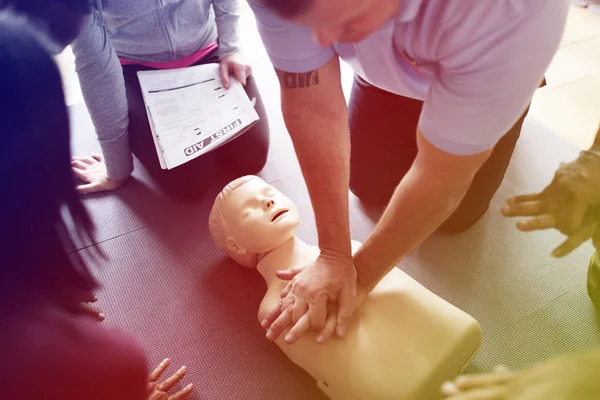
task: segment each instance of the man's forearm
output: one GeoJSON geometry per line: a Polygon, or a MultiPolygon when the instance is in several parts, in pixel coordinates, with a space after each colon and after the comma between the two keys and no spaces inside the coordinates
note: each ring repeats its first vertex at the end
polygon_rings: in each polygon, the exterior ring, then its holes
{"type": "Polygon", "coordinates": [[[319,248],[351,254],[348,213],[349,165],[350,148],[346,108],[344,104],[327,110],[311,110],[309,106],[304,113],[292,112],[284,113],[285,118],[311,199],[314,211],[319,237],[319,248]]]}
{"type": "Polygon", "coordinates": [[[397,188],[389,204],[380,221],[369,238],[354,256],[354,262],[357,270],[359,286],[370,291],[385,274],[391,270],[398,261],[417,247],[447,219],[457,207],[468,189],[468,185],[463,185],[454,188],[432,182],[432,177],[420,176],[414,165],[397,188]]]}
{"type": "Polygon", "coordinates": [[[348,210],[349,169],[350,148],[347,115],[347,108],[339,80],[339,62],[333,58],[328,64],[319,70],[303,73],[292,73],[277,71],[282,87],[282,109],[285,121],[293,143],[312,202],[319,236],[319,247],[323,249],[351,255],[348,210]]]}

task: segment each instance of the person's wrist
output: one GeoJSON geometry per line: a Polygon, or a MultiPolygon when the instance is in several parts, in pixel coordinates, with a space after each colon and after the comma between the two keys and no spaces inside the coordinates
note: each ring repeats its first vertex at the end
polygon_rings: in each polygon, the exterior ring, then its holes
{"type": "Polygon", "coordinates": [[[320,247],[320,253],[319,258],[324,261],[328,265],[332,265],[346,267],[352,267],[352,263],[353,259],[350,251],[346,251],[342,249],[322,247],[320,247]]]}
{"type": "Polygon", "coordinates": [[[361,247],[355,254],[353,258],[353,264],[357,274],[357,288],[360,288],[365,294],[370,292],[374,287],[376,285],[376,281],[369,276],[368,272],[373,270],[368,265],[368,259],[365,255],[361,247]]]}
{"type": "Polygon", "coordinates": [[[322,254],[327,254],[333,256],[339,256],[337,257],[352,259],[352,250],[351,241],[349,237],[345,237],[347,235],[341,235],[337,237],[330,237],[320,235],[319,240],[318,246],[322,254]],[[340,237],[344,237],[342,240],[340,237]]]}
{"type": "Polygon", "coordinates": [[[238,58],[240,56],[240,52],[236,50],[234,51],[230,51],[219,56],[220,61],[234,59],[238,58]]]}
{"type": "Polygon", "coordinates": [[[359,296],[366,296],[370,291],[371,293],[372,288],[368,288],[363,286],[359,283],[357,278],[357,284],[356,289],[358,297],[359,296]]]}

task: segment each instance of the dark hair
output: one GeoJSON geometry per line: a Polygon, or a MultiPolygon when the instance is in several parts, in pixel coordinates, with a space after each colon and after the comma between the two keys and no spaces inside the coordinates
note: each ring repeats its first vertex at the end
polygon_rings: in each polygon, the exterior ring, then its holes
{"type": "Polygon", "coordinates": [[[288,18],[296,17],[304,12],[312,6],[314,0],[259,0],[260,4],[261,4],[265,7],[274,11],[283,17],[288,18]]]}
{"type": "Polygon", "coordinates": [[[0,117],[0,182],[2,189],[0,200],[0,308],[9,305],[15,308],[23,299],[40,297],[66,305],[78,296],[90,293],[97,284],[78,253],[68,253],[76,248],[68,232],[64,217],[70,218],[76,227],[74,235],[80,240],[92,239],[93,227],[89,216],[75,190],[71,164],[69,122],[59,70],[46,48],[47,39],[34,31],[24,19],[7,12],[0,12],[0,117]]]}
{"type": "Polygon", "coordinates": [[[79,35],[86,16],[92,13],[93,5],[93,0],[0,0],[0,9],[10,9],[31,19],[32,23],[45,32],[57,43],[63,48],[70,44],[79,35]]]}

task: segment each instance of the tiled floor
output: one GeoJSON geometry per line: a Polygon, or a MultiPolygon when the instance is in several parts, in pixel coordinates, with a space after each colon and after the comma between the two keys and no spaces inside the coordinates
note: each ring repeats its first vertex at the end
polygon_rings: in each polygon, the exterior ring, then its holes
{"type": "Polygon", "coordinates": [[[548,85],[536,93],[530,111],[530,115],[550,128],[557,133],[580,147],[589,147],[600,122],[600,17],[593,14],[586,9],[571,5],[566,28],[562,43],[547,73],[548,85]]]}
{"type": "MultiPolygon", "coordinates": [[[[547,73],[548,85],[536,93],[530,111],[530,115],[563,137],[582,148],[590,145],[600,122],[600,18],[587,10],[571,5],[563,41],[547,73]]],[[[77,78],[74,70],[72,53],[68,48],[59,58],[59,64],[64,75],[68,104],[76,104],[83,101],[77,78]]],[[[243,6],[242,30],[254,29],[252,18],[248,6],[243,6]]]]}

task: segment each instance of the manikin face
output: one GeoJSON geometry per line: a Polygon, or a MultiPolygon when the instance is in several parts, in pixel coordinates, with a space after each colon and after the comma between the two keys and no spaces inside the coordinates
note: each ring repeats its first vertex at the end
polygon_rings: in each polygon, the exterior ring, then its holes
{"type": "Polygon", "coordinates": [[[391,18],[397,14],[401,0],[313,0],[313,4],[299,16],[292,18],[294,22],[311,27],[317,43],[323,46],[329,46],[334,42],[357,42],[362,40],[385,24],[391,18]]]}
{"type": "Polygon", "coordinates": [[[224,206],[223,214],[228,228],[229,239],[226,244],[232,252],[248,252],[258,254],[265,253],[274,249],[293,237],[299,223],[297,208],[290,200],[277,190],[260,179],[252,179],[232,192],[224,206]]]}

